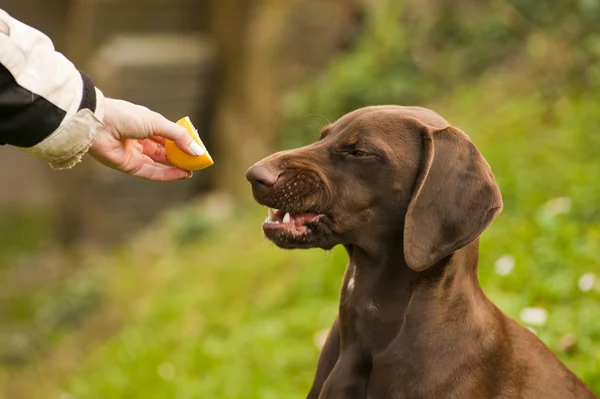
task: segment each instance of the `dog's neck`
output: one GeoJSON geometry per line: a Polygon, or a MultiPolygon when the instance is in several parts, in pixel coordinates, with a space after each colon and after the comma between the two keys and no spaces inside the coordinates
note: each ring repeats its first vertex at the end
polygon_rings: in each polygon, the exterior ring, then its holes
{"type": "Polygon", "coordinates": [[[369,280],[365,283],[374,282],[381,277],[394,280],[399,284],[395,286],[394,290],[405,287],[412,291],[419,290],[430,290],[440,286],[453,292],[482,293],[477,278],[477,271],[479,252],[479,240],[477,239],[465,247],[458,250],[422,272],[418,273],[410,269],[405,261],[403,248],[399,245],[384,249],[372,250],[365,249],[357,245],[346,245],[349,261],[349,270],[356,275],[360,274],[361,280],[369,280]]]}
{"type": "MultiPolygon", "coordinates": [[[[422,305],[418,313],[433,312],[429,317],[428,323],[442,325],[450,321],[445,317],[441,318],[439,316],[451,314],[456,315],[454,322],[466,325],[483,327],[490,320],[494,319],[493,315],[495,308],[487,298],[480,287],[477,274],[479,255],[479,238],[465,247],[457,251],[428,269],[418,274],[412,295],[413,300],[419,300],[422,305]]],[[[412,322],[423,319],[423,315],[418,315],[408,308],[406,322],[412,322]]]]}
{"type": "Polygon", "coordinates": [[[443,328],[448,322],[444,315],[453,314],[458,316],[453,322],[480,325],[494,310],[480,288],[477,277],[478,250],[479,242],[476,240],[467,246],[455,252],[425,271],[418,273],[410,269],[405,262],[402,248],[394,247],[382,252],[385,256],[375,257],[369,252],[357,246],[346,246],[349,257],[349,263],[342,291],[342,303],[348,307],[342,311],[352,312],[355,317],[363,318],[366,324],[372,324],[374,333],[378,335],[385,323],[385,331],[389,331],[387,343],[379,342],[385,346],[402,330],[430,328],[443,328]],[[361,312],[360,306],[366,306],[367,310],[361,312]]]}
{"type": "Polygon", "coordinates": [[[357,245],[349,245],[345,247],[349,256],[348,272],[352,274],[356,279],[360,279],[360,283],[365,285],[377,284],[378,281],[395,281],[395,289],[412,289],[414,279],[418,275],[408,267],[405,262],[402,248],[392,247],[386,250],[369,250],[357,245]]]}

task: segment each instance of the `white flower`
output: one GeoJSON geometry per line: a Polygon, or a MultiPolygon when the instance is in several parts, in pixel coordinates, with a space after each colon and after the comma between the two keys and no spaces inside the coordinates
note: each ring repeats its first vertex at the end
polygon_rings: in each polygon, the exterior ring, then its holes
{"type": "Polygon", "coordinates": [[[504,255],[497,259],[494,265],[494,269],[497,274],[501,276],[508,275],[513,269],[515,265],[515,260],[513,256],[509,255],[504,255]]]}
{"type": "Polygon", "coordinates": [[[169,381],[174,379],[176,372],[174,366],[170,363],[165,362],[160,364],[157,369],[157,374],[158,372],[159,377],[166,381],[169,381]]]}
{"type": "Polygon", "coordinates": [[[555,216],[561,214],[565,214],[570,212],[572,205],[571,199],[567,197],[559,197],[549,201],[544,205],[544,209],[547,214],[551,216],[555,216]]]}
{"type": "Polygon", "coordinates": [[[523,308],[520,314],[521,319],[527,324],[537,326],[541,326],[545,324],[547,320],[548,316],[547,310],[539,307],[527,307],[523,308]]]}
{"type": "Polygon", "coordinates": [[[590,291],[593,287],[596,281],[596,277],[594,274],[590,273],[585,273],[587,274],[582,275],[579,280],[578,282],[578,286],[581,291],[584,292],[590,291]]]}

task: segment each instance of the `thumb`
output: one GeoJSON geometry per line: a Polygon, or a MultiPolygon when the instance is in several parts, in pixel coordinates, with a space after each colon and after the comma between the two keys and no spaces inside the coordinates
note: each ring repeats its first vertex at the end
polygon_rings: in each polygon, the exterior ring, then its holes
{"type": "Polygon", "coordinates": [[[206,152],[191,136],[187,129],[165,118],[165,117],[158,113],[151,111],[152,113],[150,124],[151,129],[150,133],[154,136],[158,136],[163,137],[172,141],[182,150],[187,153],[194,156],[201,156],[206,152]]]}

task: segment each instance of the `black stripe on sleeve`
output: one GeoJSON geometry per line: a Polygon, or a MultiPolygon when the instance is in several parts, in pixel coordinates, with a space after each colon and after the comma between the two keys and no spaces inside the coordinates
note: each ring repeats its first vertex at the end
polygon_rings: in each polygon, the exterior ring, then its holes
{"type": "Polygon", "coordinates": [[[20,86],[7,68],[0,64],[0,142],[20,147],[31,147],[41,142],[59,127],[65,116],[66,112],[42,97],[20,86]]]}
{"type": "Polygon", "coordinates": [[[96,95],[95,86],[91,78],[84,73],[80,71],[82,77],[83,83],[83,88],[82,99],[78,110],[84,109],[88,109],[95,113],[97,103],[96,102],[96,95]]]}

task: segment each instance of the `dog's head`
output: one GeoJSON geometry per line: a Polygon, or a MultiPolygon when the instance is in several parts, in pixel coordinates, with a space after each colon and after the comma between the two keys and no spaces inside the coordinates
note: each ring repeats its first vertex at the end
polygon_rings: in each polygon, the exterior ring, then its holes
{"type": "Polygon", "coordinates": [[[263,227],[266,237],[282,248],[304,248],[317,247],[328,249],[338,244],[357,245],[366,248],[377,248],[376,243],[387,243],[403,247],[406,262],[413,270],[423,270],[476,239],[502,209],[501,195],[488,165],[466,134],[451,126],[433,111],[417,107],[378,106],[362,108],[346,115],[324,129],[318,141],[306,147],[274,154],[256,163],[247,173],[256,201],[270,209],[263,227]]]}

